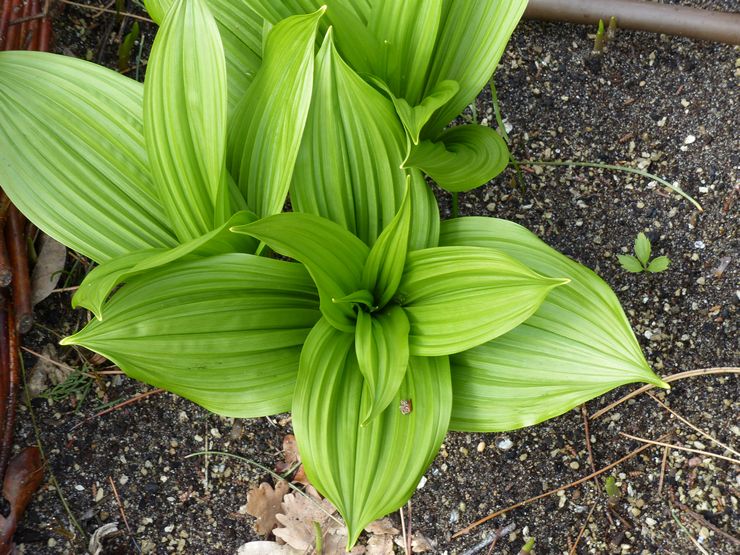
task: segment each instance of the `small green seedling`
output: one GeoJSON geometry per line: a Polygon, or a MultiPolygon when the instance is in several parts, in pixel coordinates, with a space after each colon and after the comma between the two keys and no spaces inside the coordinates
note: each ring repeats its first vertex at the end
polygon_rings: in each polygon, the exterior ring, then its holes
{"type": "Polygon", "coordinates": [[[535,542],[535,538],[534,537],[530,537],[522,548],[519,553],[519,555],[533,555],[533,550],[535,542]]]}
{"type": "Polygon", "coordinates": [[[620,495],[620,490],[616,484],[616,480],[612,475],[606,478],[605,484],[605,488],[608,498],[608,506],[611,508],[615,508],[619,501],[620,495]]]}
{"type": "Polygon", "coordinates": [[[651,250],[651,245],[650,241],[644,233],[640,232],[635,239],[634,248],[635,255],[617,255],[617,256],[622,267],[629,272],[634,273],[646,272],[655,273],[664,271],[669,267],[670,261],[668,257],[664,256],[660,256],[650,260],[651,250]]]}

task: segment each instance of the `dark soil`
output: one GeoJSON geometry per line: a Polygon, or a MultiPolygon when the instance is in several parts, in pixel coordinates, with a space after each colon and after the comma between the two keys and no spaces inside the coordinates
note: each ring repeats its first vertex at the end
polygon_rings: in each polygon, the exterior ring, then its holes
{"type": "MultiPolygon", "coordinates": [[[[525,167],[523,191],[510,170],[485,187],[460,197],[460,213],[506,217],[527,226],[551,245],[596,270],[617,291],[650,363],[658,373],[668,375],[697,368],[739,366],[737,316],[740,301],[738,256],[740,53],[730,46],[621,30],[601,55],[592,55],[594,29],[574,25],[525,22],[518,27],[495,75],[498,95],[516,158],[530,161],[555,159],[638,166],[678,184],[702,204],[703,212],[644,178],[625,173],[582,168],[525,167]],[[661,274],[629,274],[618,266],[616,255],[630,251],[635,237],[642,230],[652,239],[654,252],[671,258],[671,267],[661,274]],[[723,272],[716,271],[728,256],[730,260],[723,272]]],[[[283,436],[291,431],[288,418],[239,420],[217,417],[172,394],[158,393],[104,416],[92,417],[105,402],[125,399],[150,389],[123,376],[96,377],[86,398],[35,399],[19,413],[18,447],[40,441],[48,458],[48,477],[29,509],[16,538],[22,554],[86,553],[88,536],[104,523],[119,522],[120,534],[107,540],[105,553],[150,553],[235,554],[238,546],[257,537],[243,508],[249,488],[271,479],[264,471],[238,460],[214,455],[185,458],[201,450],[229,451],[272,468],[279,459],[283,436]]],[[[486,553],[478,544],[494,531],[512,523],[516,529],[498,540],[492,553],[518,553],[529,536],[535,538],[536,553],[568,553],[593,507],[577,553],[695,553],[697,540],[707,553],[738,553],[739,545],[716,530],[740,537],[740,475],[731,462],[671,449],[666,459],[663,486],[659,487],[664,449],[652,447],[598,479],[512,511],[453,541],[454,532],[492,512],[591,473],[580,409],[541,425],[504,434],[451,433],[413,500],[413,527],[433,541],[439,553],[486,553]],[[614,476],[621,494],[609,502],[603,477],[614,476]]],[[[590,423],[594,466],[600,469],[641,445],[618,432],[654,439],[673,430],[672,444],[724,453],[673,417],[645,394],[590,423]]],[[[740,445],[740,380],[731,374],[685,378],[657,396],[698,427],[731,446],[740,445]]],[[[68,6],[55,18],[56,50],[117,67],[117,41],[130,29],[131,21],[68,6]]],[[[86,316],[69,310],[69,294],[55,294],[38,307],[36,328],[25,337],[25,345],[37,352],[77,328],[86,316]]],[[[465,115],[495,126],[488,89],[465,115]]],[[[142,67],[156,27],[142,25],[143,60],[131,58],[132,74],[142,67]]],[[[590,414],[634,388],[624,387],[587,404],[590,414]]],[[[740,10],[738,1],[687,1],[710,9],[740,10]]],[[[82,360],[77,352],[57,348],[56,358],[78,368],[82,360]]],[[[27,353],[25,363],[30,368],[38,359],[27,353]]]]}

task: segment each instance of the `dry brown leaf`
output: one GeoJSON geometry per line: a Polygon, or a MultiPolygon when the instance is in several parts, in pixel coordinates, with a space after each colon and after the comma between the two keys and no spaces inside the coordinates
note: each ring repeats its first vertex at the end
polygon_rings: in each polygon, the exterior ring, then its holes
{"type": "Polygon", "coordinates": [[[390,535],[374,535],[369,540],[367,544],[366,555],[389,555],[394,553],[393,546],[393,537],[390,535]]]}
{"type": "Polygon", "coordinates": [[[330,533],[338,529],[344,529],[331,516],[337,511],[329,501],[321,499],[315,489],[308,487],[308,495],[290,494],[284,495],[282,512],[276,515],[276,519],[282,525],[273,531],[276,537],[280,538],[293,548],[305,551],[314,545],[315,537],[314,521],[318,523],[323,533],[330,533]]]}
{"type": "MultiPolygon", "coordinates": [[[[420,533],[414,533],[412,537],[411,547],[413,553],[423,553],[432,551],[436,548],[433,543],[427,537],[420,533]]],[[[404,547],[404,539],[401,537],[396,537],[394,541],[399,547],[404,547]]]]}
{"type": "Polygon", "coordinates": [[[246,512],[256,518],[254,525],[254,529],[258,535],[268,535],[277,525],[276,514],[282,511],[282,504],[283,498],[290,488],[286,481],[282,480],[276,484],[274,489],[269,483],[262,483],[256,488],[251,489],[248,493],[247,501],[246,512]]]}
{"type": "Polygon", "coordinates": [[[38,259],[33,269],[31,279],[31,300],[33,305],[35,305],[49,296],[58,283],[65,265],[66,259],[66,247],[52,238],[43,233],[40,240],[40,247],[38,259]]]}
{"type": "Polygon", "coordinates": [[[393,523],[390,518],[385,518],[379,519],[369,524],[365,529],[368,533],[376,535],[388,535],[395,536],[399,534],[399,530],[394,527],[393,523]]]}
{"type": "Polygon", "coordinates": [[[236,555],[304,555],[304,552],[295,549],[287,545],[281,545],[271,541],[255,541],[246,543],[239,547],[236,555]]]}

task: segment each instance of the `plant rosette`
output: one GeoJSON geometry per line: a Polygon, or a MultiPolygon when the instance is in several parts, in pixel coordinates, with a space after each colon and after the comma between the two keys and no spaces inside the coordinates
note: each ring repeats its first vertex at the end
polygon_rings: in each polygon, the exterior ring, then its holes
{"type": "Polygon", "coordinates": [[[422,12],[416,2],[331,2],[310,14],[281,13],[298,3],[187,0],[151,2],[146,6],[161,25],[151,53],[144,85],[94,64],[53,54],[0,52],[0,182],[10,198],[40,229],[99,264],[84,280],[72,304],[90,309],[97,318],[62,343],[82,345],[107,357],[131,377],[176,393],[224,416],[255,417],[293,410],[296,435],[309,478],[346,518],[352,545],[365,524],[403,504],[434,457],[447,430],[500,431],[531,425],[558,415],[617,386],[637,381],[666,385],[650,371],[613,291],[594,273],[552,249],[519,225],[494,218],[463,218],[442,222],[422,170],[441,181],[475,184],[471,172],[488,151],[469,142],[491,141],[490,132],[441,130],[475,96],[492,72],[525,2],[437,2],[422,12]],[[417,52],[427,52],[411,84],[398,77],[417,63],[417,52]],[[269,259],[266,246],[299,262],[269,259]],[[280,214],[289,191],[296,213],[280,214]],[[421,36],[430,42],[421,50],[411,38],[421,36]],[[404,40],[385,42],[387,32],[404,40]],[[316,34],[324,34],[317,53],[316,34]]]}

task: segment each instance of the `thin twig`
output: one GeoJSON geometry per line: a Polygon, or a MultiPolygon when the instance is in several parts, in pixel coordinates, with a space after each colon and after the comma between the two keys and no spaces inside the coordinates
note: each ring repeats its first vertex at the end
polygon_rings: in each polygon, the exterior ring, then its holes
{"type": "Polygon", "coordinates": [[[661,471],[659,480],[658,491],[658,497],[662,494],[666,470],[668,454],[671,448],[665,447],[663,453],[661,465],[661,471]]]}
{"type": "Polygon", "coordinates": [[[580,530],[578,535],[570,551],[569,550],[569,555],[575,555],[577,547],[584,533],[590,519],[596,507],[597,503],[594,503],[591,508],[583,525],[580,530]]]}
{"type": "Polygon", "coordinates": [[[79,3],[68,0],[59,0],[60,3],[69,5],[88,10],[95,11],[99,13],[104,12],[132,18],[151,23],[154,23],[153,20],[147,17],[134,14],[126,12],[118,12],[118,11],[97,6],[93,6],[79,3]]]}
{"type": "MultiPolygon", "coordinates": [[[[462,529],[455,533],[452,537],[453,539],[468,533],[473,529],[482,524],[488,521],[512,510],[526,505],[534,501],[545,498],[556,493],[570,488],[585,482],[608,471],[622,463],[632,458],[651,447],[649,443],[634,450],[625,456],[593,473],[568,484],[553,489],[490,514],[462,529]]],[[[666,433],[661,439],[667,437],[666,433]]]]}
{"type": "Polygon", "coordinates": [[[137,552],[142,553],[137,543],[129,525],[125,512],[123,504],[119,496],[117,489],[113,480],[111,476],[108,477],[115,499],[119,507],[119,511],[130,538],[136,548],[137,552]]]}
{"type": "MultiPolygon", "coordinates": [[[[581,412],[583,417],[585,437],[585,441],[588,455],[588,458],[592,472],[596,471],[593,455],[590,437],[590,433],[589,418],[587,408],[584,402],[581,406],[581,412]]],[[[596,479],[595,482],[598,486],[598,482],[596,479]]]]}
{"type": "Polygon", "coordinates": [[[165,390],[160,388],[157,388],[138,394],[124,401],[97,413],[85,419],[72,427],[71,431],[73,431],[80,427],[92,419],[102,416],[115,411],[126,406],[137,402],[149,396],[164,392],[165,390]]]}
{"type": "Polygon", "coordinates": [[[403,506],[399,510],[400,517],[402,530],[402,537],[404,549],[404,555],[410,555],[410,552],[408,548],[407,541],[407,535],[404,516],[403,511],[403,506]]]}
{"type": "Polygon", "coordinates": [[[735,456],[740,457],[740,452],[737,451],[705,432],[677,413],[655,396],[649,392],[646,394],[671,414],[688,426],[704,437],[728,451],[734,454],[735,456]]]}
{"type": "MultiPolygon", "coordinates": [[[[727,374],[731,373],[740,374],[740,368],[736,367],[719,367],[713,368],[700,369],[684,372],[662,377],[663,381],[669,383],[686,378],[703,375],[727,374]]],[[[607,406],[591,415],[590,420],[596,420],[620,404],[645,392],[655,387],[653,384],[648,384],[633,391],[607,406]]]]}
{"type": "Polygon", "coordinates": [[[740,540],[708,521],[700,515],[676,499],[671,491],[671,503],[676,505],[689,516],[698,522],[702,526],[709,528],[735,545],[740,545],[740,540]]]}
{"type": "Polygon", "coordinates": [[[622,436],[651,445],[656,445],[693,453],[699,454],[724,460],[740,465],[740,460],[702,450],[690,448],[678,445],[652,440],[631,435],[623,432],[619,432],[622,436]]]}
{"type": "Polygon", "coordinates": [[[710,555],[693,536],[689,530],[686,527],[680,520],[677,515],[671,504],[671,514],[673,518],[676,522],[681,530],[687,535],[690,540],[700,552],[704,555],[710,555]]]}

